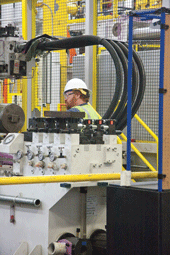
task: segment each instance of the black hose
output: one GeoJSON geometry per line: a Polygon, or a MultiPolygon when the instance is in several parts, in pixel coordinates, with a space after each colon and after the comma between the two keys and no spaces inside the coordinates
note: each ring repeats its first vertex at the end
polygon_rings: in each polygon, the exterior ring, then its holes
{"type": "Polygon", "coordinates": [[[116,71],[116,83],[115,92],[110,104],[108,108],[103,117],[103,119],[109,119],[115,108],[119,102],[119,99],[122,91],[123,81],[123,75],[121,63],[119,58],[118,55],[115,50],[109,42],[103,39],[101,43],[107,50],[109,49],[111,55],[115,65],[116,71]]]}
{"type": "MultiPolygon", "coordinates": [[[[139,77],[140,77],[139,81],[139,85],[138,96],[137,94],[136,99],[132,108],[132,113],[131,118],[133,118],[140,106],[143,99],[144,94],[146,85],[146,79],[144,67],[142,62],[141,59],[137,53],[133,50],[133,56],[138,67],[139,73],[139,77]]],[[[126,127],[127,123],[127,119],[126,116],[123,120],[118,123],[117,128],[118,129],[122,130],[126,127]]],[[[128,45],[126,44],[124,44],[126,47],[128,50],[128,45]]]]}
{"type": "Polygon", "coordinates": [[[67,49],[76,48],[93,45],[98,45],[100,44],[104,46],[110,54],[114,62],[116,71],[116,83],[115,92],[113,96],[112,100],[106,112],[103,117],[103,118],[108,119],[111,115],[113,111],[113,109],[117,106],[122,91],[123,81],[123,72],[120,60],[115,50],[110,43],[106,40],[102,38],[95,36],[87,35],[83,35],[85,36],[77,36],[54,41],[44,42],[39,43],[37,49],[43,50],[54,50],[67,49]]]}
{"type": "MultiPolygon", "coordinates": [[[[116,110],[114,110],[110,118],[112,119],[116,119],[117,120],[121,114],[126,104],[127,98],[127,83],[128,67],[128,63],[127,59],[124,54],[120,47],[118,46],[116,42],[109,40],[108,40],[111,45],[113,46],[117,53],[121,61],[124,72],[124,85],[122,94],[120,102],[119,102],[117,107],[116,110]]],[[[113,109],[116,109],[115,108],[113,105],[113,109]]]]}
{"type": "Polygon", "coordinates": [[[39,49],[43,51],[59,50],[64,49],[78,48],[88,46],[95,45],[99,45],[103,39],[97,36],[87,35],[83,35],[81,36],[76,36],[68,38],[66,38],[58,40],[46,41],[39,43],[37,49],[39,49]]]}
{"type": "MultiPolygon", "coordinates": [[[[133,56],[132,61],[133,66],[132,73],[132,108],[134,104],[134,103],[136,99],[137,94],[139,90],[139,72],[138,67],[133,56]]],[[[118,127],[115,128],[120,129],[120,122],[123,123],[127,118],[127,103],[124,109],[121,114],[122,115],[116,116],[117,124],[118,127]]],[[[128,50],[123,43],[119,42],[117,42],[117,43],[124,53],[127,59],[128,59],[128,50]]]]}
{"type": "MultiPolygon", "coordinates": [[[[82,36],[77,36],[69,38],[66,38],[58,40],[45,41],[38,44],[37,49],[44,51],[58,50],[65,49],[77,48],[94,45],[98,45],[100,44],[104,46],[109,52],[114,62],[116,71],[116,81],[115,92],[113,96],[112,100],[106,112],[103,117],[103,119],[113,118],[117,119],[117,123],[116,128],[122,130],[127,124],[127,105],[126,107],[127,99],[127,69],[128,47],[126,44],[109,40],[106,40],[97,36],[87,35],[82,36]],[[115,110],[116,106],[118,108],[115,110]]],[[[144,95],[146,80],[144,68],[141,60],[135,51],[133,49],[133,59],[132,82],[132,118],[137,111],[142,101],[144,95]],[[139,78],[137,77],[139,73],[139,78]]]]}

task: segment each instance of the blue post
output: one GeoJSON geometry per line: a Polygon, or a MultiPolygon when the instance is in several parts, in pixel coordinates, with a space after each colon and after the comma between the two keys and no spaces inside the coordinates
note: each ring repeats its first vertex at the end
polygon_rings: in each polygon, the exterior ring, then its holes
{"type": "MultiPolygon", "coordinates": [[[[162,174],[162,160],[163,138],[163,93],[159,93],[159,131],[158,138],[159,136],[158,153],[158,174],[162,174]]],[[[161,33],[160,48],[160,83],[159,88],[162,89],[163,89],[164,85],[164,49],[165,33],[165,29],[161,29],[161,33]]],[[[162,190],[162,179],[158,179],[158,191],[161,192],[162,190]]],[[[161,24],[165,24],[165,13],[161,13],[161,24]]]]}
{"type": "Polygon", "coordinates": [[[130,171],[131,169],[131,110],[132,92],[132,58],[133,52],[132,48],[133,30],[133,16],[130,16],[129,19],[129,43],[128,60],[128,90],[127,107],[127,170],[130,171]]]}

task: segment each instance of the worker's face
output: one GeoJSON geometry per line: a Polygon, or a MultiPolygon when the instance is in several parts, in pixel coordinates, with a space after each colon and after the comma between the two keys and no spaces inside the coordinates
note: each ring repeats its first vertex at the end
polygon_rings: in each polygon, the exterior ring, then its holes
{"type": "Polygon", "coordinates": [[[65,93],[64,98],[65,96],[65,102],[67,110],[75,106],[76,106],[77,96],[73,91],[68,91],[70,92],[65,93]]]}

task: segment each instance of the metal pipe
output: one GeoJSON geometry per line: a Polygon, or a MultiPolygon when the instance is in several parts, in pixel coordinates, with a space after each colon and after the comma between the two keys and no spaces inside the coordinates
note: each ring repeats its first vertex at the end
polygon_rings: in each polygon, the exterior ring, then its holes
{"type": "Polygon", "coordinates": [[[132,62],[133,50],[132,46],[133,34],[133,16],[129,16],[129,39],[128,56],[128,80],[127,89],[128,87],[127,96],[127,169],[125,170],[131,171],[131,121],[132,111],[131,107],[132,97],[132,62]]]}
{"type": "MultiPolygon", "coordinates": [[[[6,185],[25,184],[45,183],[50,183],[73,182],[93,181],[108,180],[120,180],[121,173],[107,173],[105,174],[91,174],[81,175],[83,174],[77,175],[68,175],[48,176],[31,176],[23,177],[25,176],[19,177],[4,177],[0,178],[0,185],[6,185]]],[[[139,178],[157,178],[158,176],[158,172],[156,171],[152,172],[132,172],[131,175],[132,179],[139,178]]]]}
{"type": "MultiPolygon", "coordinates": [[[[159,93],[159,130],[158,135],[159,139],[158,152],[158,172],[161,176],[163,172],[163,143],[165,138],[163,136],[163,128],[165,125],[164,120],[163,122],[164,106],[164,95],[163,93],[159,93]]],[[[159,88],[160,90],[164,88],[164,71],[165,73],[164,67],[164,63],[165,45],[165,29],[161,29],[160,51],[160,61],[159,80],[159,88]]],[[[158,191],[161,192],[162,192],[162,178],[158,179],[158,191]]],[[[162,12],[161,15],[161,24],[164,25],[165,25],[165,12],[162,12]]],[[[165,160],[164,161],[165,163],[165,160]]]]}
{"type": "Polygon", "coordinates": [[[26,198],[14,196],[4,195],[0,195],[0,201],[6,202],[10,202],[14,204],[24,204],[31,205],[37,207],[39,207],[41,202],[40,201],[39,199],[26,198]]]}

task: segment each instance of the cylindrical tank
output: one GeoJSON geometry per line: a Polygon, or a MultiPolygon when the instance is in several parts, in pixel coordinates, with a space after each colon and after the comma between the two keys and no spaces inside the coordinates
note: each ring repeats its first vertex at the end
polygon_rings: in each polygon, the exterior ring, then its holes
{"type": "MultiPolygon", "coordinates": [[[[91,241],[87,239],[82,239],[74,236],[74,235],[70,233],[66,233],[61,236],[60,237],[57,242],[61,243],[65,243],[68,249],[70,245],[72,254],[73,255],[92,255],[92,248],[91,241]]],[[[55,255],[55,249],[52,250],[51,247],[54,248],[54,245],[51,245],[50,243],[49,248],[50,246],[49,254],[53,255],[54,253],[55,255]]]]}
{"type": "Polygon", "coordinates": [[[0,104],[0,132],[3,133],[15,133],[20,131],[24,124],[25,120],[25,115],[23,109],[19,106],[15,104],[0,104]]]}
{"type": "Polygon", "coordinates": [[[106,250],[107,242],[106,235],[106,231],[101,229],[98,229],[94,231],[91,236],[90,239],[93,249],[93,251],[92,255],[106,255],[106,250]]]}

